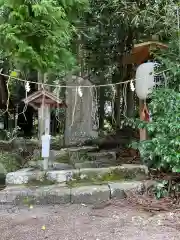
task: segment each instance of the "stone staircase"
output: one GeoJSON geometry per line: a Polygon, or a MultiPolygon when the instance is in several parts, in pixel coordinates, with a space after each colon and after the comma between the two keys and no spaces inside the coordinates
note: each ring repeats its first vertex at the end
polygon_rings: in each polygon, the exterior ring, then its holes
{"type": "MultiPolygon", "coordinates": [[[[51,181],[53,185],[53,183],[63,183],[67,184],[69,178],[71,183],[86,183],[90,182],[92,183],[107,182],[112,180],[116,180],[121,181],[127,179],[135,179],[139,178],[143,179],[146,178],[148,171],[146,167],[142,165],[132,164],[124,164],[120,163],[116,156],[116,151],[97,151],[97,149],[92,147],[77,147],[75,148],[70,148],[62,149],[59,151],[51,150],[50,159],[51,166],[46,173],[46,180],[51,181]]],[[[30,161],[26,167],[26,168],[13,173],[8,173],[6,177],[6,183],[11,185],[12,184],[22,184],[27,183],[33,181],[43,181],[44,176],[43,165],[43,160],[38,160],[36,161],[30,161]]],[[[40,157],[40,152],[35,151],[34,155],[38,158],[38,154],[40,157]]]]}
{"type": "MultiPolygon", "coordinates": [[[[118,160],[116,158],[116,152],[114,151],[103,151],[97,152],[95,147],[80,147],[78,148],[73,148],[61,149],[60,151],[52,150],[50,152],[50,159],[49,159],[52,171],[53,170],[66,170],[71,169],[90,168],[101,168],[114,166],[118,166],[119,164],[118,160]]],[[[42,159],[37,161],[30,161],[27,166],[28,167],[34,167],[42,169],[41,168],[43,167],[43,163],[42,159]]],[[[36,156],[40,156],[40,152],[35,151],[34,155],[36,156]]]]}

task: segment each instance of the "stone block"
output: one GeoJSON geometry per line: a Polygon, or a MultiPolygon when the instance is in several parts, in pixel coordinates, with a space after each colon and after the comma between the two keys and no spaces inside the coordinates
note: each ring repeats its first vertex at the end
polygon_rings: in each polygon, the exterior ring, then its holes
{"type": "Polygon", "coordinates": [[[86,162],[79,163],[75,163],[75,167],[76,169],[87,168],[96,168],[99,166],[93,161],[84,161],[86,162]]]}
{"type": "Polygon", "coordinates": [[[56,170],[68,170],[74,168],[72,166],[66,163],[59,163],[55,162],[54,164],[53,162],[53,169],[56,170]]]}
{"type": "Polygon", "coordinates": [[[61,187],[57,187],[56,185],[52,185],[52,186],[28,188],[20,186],[17,188],[7,190],[7,189],[1,192],[0,193],[0,203],[3,204],[21,205],[21,206],[33,204],[31,205],[46,205],[63,204],[70,203],[70,190],[69,188],[61,187]]]}
{"type": "Polygon", "coordinates": [[[145,165],[133,164],[122,164],[121,167],[123,169],[130,172],[130,171],[133,172],[139,173],[148,174],[148,169],[145,165]]]}
{"type": "Polygon", "coordinates": [[[48,171],[47,174],[47,179],[51,181],[55,181],[59,183],[67,181],[66,180],[66,171],[48,171]]]}
{"type": "Polygon", "coordinates": [[[98,152],[92,153],[88,153],[89,156],[93,157],[96,161],[105,162],[105,161],[112,162],[116,161],[116,153],[114,152],[109,152],[106,151],[102,152],[98,152]]]}
{"type": "Polygon", "coordinates": [[[111,198],[123,199],[126,198],[126,197],[129,192],[138,194],[142,194],[143,193],[145,189],[144,188],[144,184],[141,182],[136,181],[134,182],[124,182],[110,183],[108,184],[111,192],[111,198]]]}
{"type": "Polygon", "coordinates": [[[21,199],[25,200],[24,199],[30,196],[32,196],[32,190],[24,186],[15,186],[11,187],[7,187],[2,191],[0,193],[0,200],[1,204],[9,204],[16,205],[20,200],[21,199]]]}
{"type": "Polygon", "coordinates": [[[101,202],[109,200],[110,196],[110,190],[108,186],[106,185],[103,185],[99,186],[85,186],[76,188],[72,188],[71,191],[71,202],[73,203],[82,204],[80,203],[89,204],[94,204],[101,203],[101,202]]]}
{"type": "Polygon", "coordinates": [[[43,172],[39,171],[31,171],[26,169],[24,172],[22,168],[22,170],[15,172],[11,172],[6,175],[6,183],[7,185],[18,184],[25,184],[32,180],[35,180],[40,178],[43,177],[43,172]]]}
{"type": "Polygon", "coordinates": [[[48,205],[63,204],[70,203],[71,198],[70,193],[70,189],[65,187],[57,187],[55,186],[51,189],[47,191],[46,192],[44,188],[42,188],[35,192],[35,197],[34,195],[35,200],[35,204],[44,205],[48,205]]]}

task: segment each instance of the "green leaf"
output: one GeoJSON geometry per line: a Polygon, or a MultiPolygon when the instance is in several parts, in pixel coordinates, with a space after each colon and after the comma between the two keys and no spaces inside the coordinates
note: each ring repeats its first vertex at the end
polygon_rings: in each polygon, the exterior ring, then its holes
{"type": "Polygon", "coordinates": [[[10,75],[12,77],[17,77],[18,75],[19,74],[15,71],[12,71],[10,75]]]}
{"type": "Polygon", "coordinates": [[[159,199],[160,199],[162,195],[161,196],[161,191],[158,191],[156,194],[156,198],[159,199]]]}

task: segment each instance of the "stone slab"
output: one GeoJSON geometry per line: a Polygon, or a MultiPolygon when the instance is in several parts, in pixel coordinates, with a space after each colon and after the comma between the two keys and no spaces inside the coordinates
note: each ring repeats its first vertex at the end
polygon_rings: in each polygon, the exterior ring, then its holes
{"type": "MultiPolygon", "coordinates": [[[[73,169],[73,166],[69,164],[65,163],[63,163],[53,162],[52,164],[52,168],[55,170],[66,170],[73,169]]],[[[30,166],[32,170],[36,168],[41,169],[43,169],[43,160],[38,160],[40,161],[31,161],[27,164],[30,166]]]]}
{"type": "Polygon", "coordinates": [[[148,174],[149,171],[147,166],[138,164],[122,164],[121,167],[122,168],[129,170],[141,170],[142,172],[143,173],[148,174]]]}
{"type": "MultiPolygon", "coordinates": [[[[48,171],[47,174],[47,179],[58,183],[62,183],[66,181],[68,176],[72,177],[74,173],[75,174],[87,175],[90,174],[97,174],[99,175],[104,174],[116,169],[121,172],[126,172],[130,174],[132,173],[135,174],[139,174],[139,173],[143,174],[147,174],[148,170],[145,166],[141,165],[135,165],[128,164],[124,165],[118,166],[103,168],[86,168],[78,169],[60,170],[56,170],[48,171]]],[[[28,171],[27,168],[24,172],[23,169],[20,171],[9,173],[6,176],[6,184],[23,184],[27,183],[32,180],[37,180],[44,176],[44,171],[40,171],[36,170],[32,171],[31,172],[30,167],[28,171]]]]}
{"type": "Polygon", "coordinates": [[[116,159],[116,152],[102,151],[104,152],[89,152],[88,155],[95,158],[96,159],[101,159],[103,161],[105,159],[106,159],[110,161],[115,161],[116,159]]]}
{"type": "Polygon", "coordinates": [[[26,172],[24,173],[29,172],[30,172],[34,170],[35,169],[30,167],[28,168],[24,168],[16,171],[16,173],[26,172]]]}
{"type": "Polygon", "coordinates": [[[66,163],[60,163],[57,162],[53,163],[53,169],[56,170],[66,170],[73,169],[73,166],[70,165],[66,163]]]}
{"type": "Polygon", "coordinates": [[[6,188],[0,192],[0,204],[25,205],[49,205],[60,204],[73,203],[82,204],[80,203],[89,204],[96,204],[100,203],[105,202],[112,198],[121,199],[126,198],[128,192],[141,194],[145,192],[146,181],[141,182],[135,181],[129,182],[113,182],[108,184],[100,185],[82,186],[80,187],[70,188],[59,185],[60,184],[47,186],[37,187],[29,187],[21,185],[22,186],[10,186],[6,188]]]}
{"type": "Polygon", "coordinates": [[[0,191],[0,203],[3,204],[10,204],[14,205],[16,204],[16,200],[18,196],[25,198],[25,197],[32,196],[33,192],[33,190],[29,188],[28,188],[25,186],[21,185],[21,186],[6,187],[4,190],[0,191]]]}
{"type": "Polygon", "coordinates": [[[70,189],[66,187],[62,187],[60,188],[57,186],[49,186],[28,188],[26,187],[20,186],[20,187],[12,189],[8,189],[8,188],[0,192],[0,203],[2,204],[23,205],[46,205],[63,204],[70,203],[70,189]]]}
{"type": "Polygon", "coordinates": [[[67,181],[67,177],[70,176],[71,179],[72,175],[79,172],[78,170],[64,170],[60,171],[56,170],[57,171],[52,170],[54,171],[48,171],[47,174],[47,179],[52,181],[56,181],[58,183],[62,183],[67,181]]]}
{"type": "Polygon", "coordinates": [[[114,166],[118,166],[119,164],[116,162],[110,161],[106,159],[104,159],[102,160],[87,161],[76,163],[74,164],[76,169],[89,168],[105,168],[114,166]]]}
{"type": "Polygon", "coordinates": [[[58,188],[56,186],[51,189],[45,191],[44,187],[40,189],[37,190],[34,197],[35,197],[35,204],[46,205],[63,204],[70,203],[71,197],[70,189],[65,187],[58,188]]]}
{"type": "Polygon", "coordinates": [[[25,171],[21,170],[23,171],[11,172],[6,175],[6,185],[18,184],[22,185],[20,184],[25,184],[32,180],[41,179],[39,178],[43,177],[44,173],[41,171],[25,171]]]}
{"type": "Polygon", "coordinates": [[[145,189],[144,183],[142,182],[137,181],[129,182],[122,182],[110,183],[108,184],[110,188],[111,194],[111,198],[113,198],[122,199],[126,197],[126,196],[129,192],[134,193],[140,194],[144,193],[145,189]]]}
{"type": "Polygon", "coordinates": [[[107,185],[103,185],[101,186],[84,186],[76,188],[72,188],[71,191],[71,202],[74,203],[80,204],[82,203],[89,204],[93,204],[98,203],[109,200],[110,196],[110,190],[108,186],[107,185]]]}
{"type": "Polygon", "coordinates": [[[76,163],[75,162],[75,167],[76,169],[89,168],[97,168],[98,166],[95,161],[83,161],[85,162],[80,163],[82,162],[76,163]]]}

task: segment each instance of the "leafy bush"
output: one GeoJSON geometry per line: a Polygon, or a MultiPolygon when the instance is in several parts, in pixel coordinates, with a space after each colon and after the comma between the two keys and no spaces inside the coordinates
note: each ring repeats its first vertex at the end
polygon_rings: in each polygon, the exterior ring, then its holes
{"type": "Polygon", "coordinates": [[[14,154],[9,153],[5,152],[0,152],[0,162],[1,168],[3,168],[7,173],[9,172],[13,172],[19,169],[20,167],[19,161],[17,156],[14,154]]]}
{"type": "Polygon", "coordinates": [[[161,169],[165,169],[169,171],[178,171],[180,168],[180,93],[175,91],[171,89],[158,89],[153,92],[151,96],[152,102],[148,105],[152,116],[152,121],[148,123],[146,122],[140,122],[138,125],[139,128],[146,128],[148,133],[149,139],[138,143],[133,146],[138,148],[143,159],[145,164],[146,164],[150,167],[161,169]]]}

